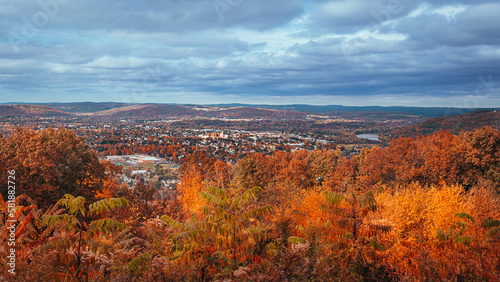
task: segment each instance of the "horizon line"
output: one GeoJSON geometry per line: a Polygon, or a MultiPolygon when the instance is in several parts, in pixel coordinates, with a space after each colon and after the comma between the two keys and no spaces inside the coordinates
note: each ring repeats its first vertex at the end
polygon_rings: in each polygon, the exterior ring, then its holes
{"type": "Polygon", "coordinates": [[[199,103],[201,104],[191,103],[164,103],[160,102],[140,103],[110,102],[81,101],[77,102],[8,102],[0,103],[0,105],[35,105],[58,104],[81,104],[85,103],[102,104],[112,104],[135,105],[173,105],[216,106],[229,106],[233,105],[246,106],[304,106],[325,107],[329,107],[333,106],[340,107],[365,108],[370,107],[389,108],[393,107],[406,108],[431,108],[454,109],[472,109],[479,110],[500,109],[500,106],[486,107],[467,107],[445,106],[414,106],[396,105],[386,106],[376,105],[354,106],[338,104],[319,105],[317,104],[269,104],[247,103],[219,103],[207,104],[199,103]]]}

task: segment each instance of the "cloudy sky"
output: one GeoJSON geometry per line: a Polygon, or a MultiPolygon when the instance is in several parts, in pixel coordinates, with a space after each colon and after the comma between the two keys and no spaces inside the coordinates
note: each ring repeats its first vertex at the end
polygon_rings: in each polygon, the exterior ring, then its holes
{"type": "Polygon", "coordinates": [[[294,0],[85,0],[0,0],[0,102],[45,102],[104,101],[134,103],[193,103],[202,104],[219,103],[383,105],[481,107],[500,106],[500,1],[466,0],[447,1],[389,0],[304,1],[294,0]]]}

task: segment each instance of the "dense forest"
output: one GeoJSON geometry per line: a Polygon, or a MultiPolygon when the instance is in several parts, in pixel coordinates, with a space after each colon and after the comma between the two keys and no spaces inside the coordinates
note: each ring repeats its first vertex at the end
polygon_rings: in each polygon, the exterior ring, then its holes
{"type": "Polygon", "coordinates": [[[139,182],[131,189],[117,181],[121,168],[99,158],[97,153],[72,131],[64,128],[40,130],[20,129],[7,138],[0,138],[0,278],[9,281],[364,281],[500,281],[500,131],[488,127],[455,135],[443,130],[425,137],[392,139],[388,147],[365,149],[355,156],[342,156],[340,149],[248,154],[235,163],[221,161],[200,151],[187,155],[180,167],[180,186],[163,199],[154,198],[155,189],[146,182],[139,182]],[[12,266],[12,253],[15,261],[15,272],[12,266]]]}

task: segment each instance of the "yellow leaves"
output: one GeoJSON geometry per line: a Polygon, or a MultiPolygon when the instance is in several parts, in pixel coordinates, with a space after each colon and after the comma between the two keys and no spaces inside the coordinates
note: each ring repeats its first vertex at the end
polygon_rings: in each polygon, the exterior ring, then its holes
{"type": "Polygon", "coordinates": [[[185,211],[192,211],[198,214],[204,204],[203,198],[202,200],[199,195],[203,188],[202,180],[202,176],[198,168],[193,165],[188,167],[181,177],[181,184],[179,188],[182,194],[181,203],[182,201],[185,211]]]}
{"type": "Polygon", "coordinates": [[[324,196],[320,192],[312,191],[305,191],[303,200],[301,204],[298,208],[299,214],[302,215],[298,221],[303,225],[311,224],[316,225],[320,225],[326,221],[326,214],[322,211],[321,206],[324,202],[324,196]]]}
{"type": "Polygon", "coordinates": [[[43,216],[42,221],[42,225],[44,226],[51,227],[57,224],[58,223],[63,223],[65,228],[65,229],[74,230],[76,229],[76,225],[78,224],[78,221],[74,215],[62,214],[60,215],[47,215],[43,216]]]}
{"type": "Polygon", "coordinates": [[[426,225],[426,231],[429,238],[434,236],[440,228],[446,230],[446,229],[457,221],[455,215],[458,212],[462,212],[469,213],[471,209],[470,205],[467,204],[463,189],[458,186],[444,186],[441,188],[433,188],[429,190],[429,200],[427,208],[429,219],[426,225]]]}
{"type": "Polygon", "coordinates": [[[387,220],[393,226],[398,238],[406,238],[409,236],[417,235],[429,239],[435,238],[439,229],[447,230],[449,226],[454,225],[457,220],[455,216],[459,211],[469,213],[471,210],[471,205],[467,203],[466,195],[460,186],[449,186],[425,188],[417,184],[412,184],[407,187],[396,191],[392,194],[388,191],[377,196],[377,200],[384,208],[381,212],[381,217],[387,220]]]}
{"type": "Polygon", "coordinates": [[[497,194],[493,189],[486,187],[479,187],[471,190],[468,194],[467,201],[469,205],[473,208],[469,214],[475,218],[479,222],[489,217],[496,219],[500,218],[500,199],[497,194]]]}
{"type": "Polygon", "coordinates": [[[84,217],[85,215],[85,211],[84,204],[86,200],[83,196],[75,197],[69,194],[65,194],[63,198],[58,201],[58,204],[63,206],[68,209],[70,214],[75,214],[79,211],[84,217]]]}
{"type": "Polygon", "coordinates": [[[88,211],[90,215],[96,215],[102,213],[111,211],[113,209],[127,206],[130,203],[124,198],[111,198],[109,199],[103,199],[93,203],[89,205],[88,211]]]}

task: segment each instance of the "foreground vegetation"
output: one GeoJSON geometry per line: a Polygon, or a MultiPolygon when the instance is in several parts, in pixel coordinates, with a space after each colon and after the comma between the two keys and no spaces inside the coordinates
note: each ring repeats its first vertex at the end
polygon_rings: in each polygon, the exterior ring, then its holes
{"type": "Polygon", "coordinates": [[[343,157],[339,150],[279,152],[248,155],[234,165],[208,157],[202,151],[188,156],[180,167],[181,186],[162,200],[154,200],[155,190],[141,181],[132,190],[114,180],[120,169],[106,162],[99,161],[96,154],[69,130],[19,131],[7,139],[0,139],[0,171],[2,179],[7,179],[8,171],[15,170],[18,181],[15,212],[16,226],[16,275],[8,273],[7,259],[9,231],[7,221],[10,216],[6,182],[2,184],[3,197],[0,201],[0,276],[12,281],[76,281],[209,281],[229,279],[233,281],[429,281],[442,280],[475,281],[499,281],[500,275],[500,132],[487,127],[480,130],[453,135],[442,131],[426,137],[393,139],[389,147],[363,150],[358,157],[343,157]]]}

